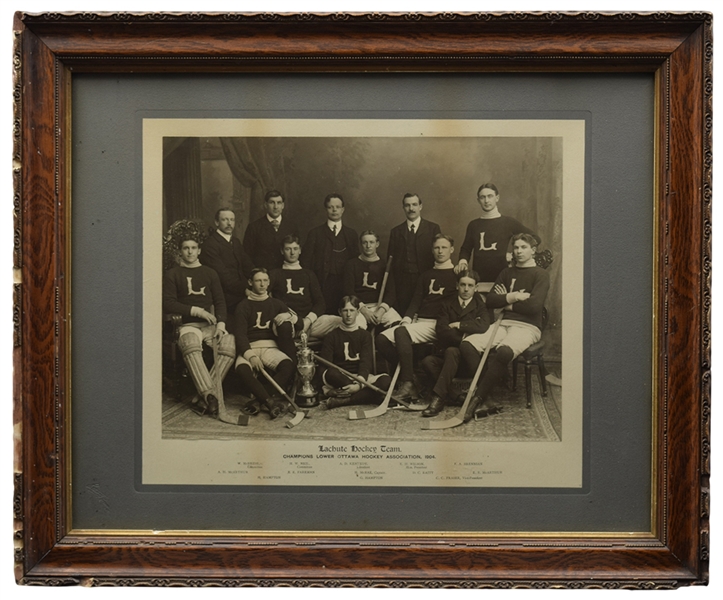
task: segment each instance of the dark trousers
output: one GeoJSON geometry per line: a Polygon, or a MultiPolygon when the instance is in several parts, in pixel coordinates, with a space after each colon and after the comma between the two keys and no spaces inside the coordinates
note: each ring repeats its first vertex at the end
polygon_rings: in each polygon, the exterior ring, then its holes
{"type": "Polygon", "coordinates": [[[394,306],[402,317],[404,317],[413,297],[416,287],[417,281],[419,277],[419,273],[400,273],[399,276],[395,276],[396,306],[394,306]]]}
{"type": "MultiPolygon", "coordinates": [[[[259,400],[263,402],[267,401],[272,395],[279,395],[275,387],[272,394],[270,394],[254,374],[250,366],[245,364],[241,364],[236,367],[235,372],[239,377],[243,386],[244,390],[252,394],[259,400]]],[[[278,366],[272,377],[282,389],[286,389],[286,385],[294,374],[295,368],[293,363],[289,360],[283,360],[278,366]]]]}
{"type": "MultiPolygon", "coordinates": [[[[497,347],[494,354],[489,355],[484,372],[480,378],[475,396],[481,399],[481,405],[486,401],[496,384],[504,380],[508,371],[508,364],[513,358],[513,351],[507,346],[502,345],[497,347]]],[[[472,373],[475,372],[481,358],[480,354],[467,342],[460,343],[460,351],[463,360],[472,373]]]]}
{"type": "Polygon", "coordinates": [[[424,358],[421,364],[425,371],[433,382],[436,382],[433,388],[433,392],[446,402],[449,398],[452,382],[459,369],[461,360],[461,354],[459,348],[455,347],[449,347],[444,351],[444,356],[436,355],[431,355],[424,358]]]}
{"type": "MultiPolygon", "coordinates": [[[[280,350],[290,358],[295,368],[297,361],[297,355],[296,346],[294,341],[295,327],[289,320],[277,327],[277,345],[280,350]]],[[[300,318],[297,323],[303,321],[300,318]]]]}
{"type": "Polygon", "coordinates": [[[379,334],[376,338],[376,346],[378,351],[387,362],[392,372],[396,367],[398,363],[400,365],[399,382],[403,382],[412,381],[414,372],[413,357],[413,345],[410,335],[405,327],[399,327],[394,330],[395,343],[392,343],[386,336],[379,334]]]}
{"type": "Polygon", "coordinates": [[[343,274],[328,274],[321,282],[322,291],[325,302],[325,314],[338,315],[339,304],[344,294],[343,291],[344,278],[343,274]]]}

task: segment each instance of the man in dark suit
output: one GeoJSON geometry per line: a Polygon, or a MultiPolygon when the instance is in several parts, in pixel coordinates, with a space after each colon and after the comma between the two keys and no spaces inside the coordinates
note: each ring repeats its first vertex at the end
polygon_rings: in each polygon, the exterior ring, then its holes
{"type": "Polygon", "coordinates": [[[229,314],[233,313],[237,304],[246,297],[247,282],[254,267],[253,261],[245,252],[239,239],[233,236],[233,231],[235,227],[235,213],[231,208],[223,207],[218,210],[215,216],[215,229],[203,244],[201,263],[215,270],[219,277],[226,301],[229,314]]]}
{"type": "Polygon", "coordinates": [[[344,294],[344,269],[348,260],[356,257],[359,253],[358,235],[356,231],[342,224],[342,216],[344,212],[344,201],[340,194],[333,193],[327,196],[323,202],[327,213],[327,222],[311,230],[307,237],[302,258],[302,265],[314,271],[320,283],[324,297],[327,314],[335,314],[340,301],[344,294]]]}
{"type": "Polygon", "coordinates": [[[298,227],[282,215],[284,208],[284,199],[280,192],[272,190],[265,194],[264,206],[266,213],[263,217],[248,224],[244,237],[243,244],[244,249],[256,267],[264,268],[269,271],[282,267],[283,257],[280,251],[282,241],[286,236],[291,235],[298,237],[298,227]]]}
{"type": "Polygon", "coordinates": [[[422,417],[433,417],[440,413],[445,406],[451,391],[451,385],[460,365],[461,357],[459,346],[466,336],[485,333],[488,329],[490,324],[489,312],[482,296],[474,292],[480,277],[473,271],[462,271],[457,277],[457,295],[449,298],[442,305],[440,314],[435,325],[437,339],[435,345],[437,352],[424,358],[421,364],[434,383],[429,405],[422,413],[422,417]]]}
{"type": "Polygon", "coordinates": [[[390,235],[387,256],[392,256],[392,273],[394,277],[396,290],[396,303],[395,307],[400,314],[405,315],[413,296],[419,276],[433,267],[434,263],[432,252],[432,246],[435,236],[441,232],[439,225],[421,218],[422,202],[417,194],[406,193],[403,198],[402,204],[406,217],[406,221],[391,230],[390,235]]]}

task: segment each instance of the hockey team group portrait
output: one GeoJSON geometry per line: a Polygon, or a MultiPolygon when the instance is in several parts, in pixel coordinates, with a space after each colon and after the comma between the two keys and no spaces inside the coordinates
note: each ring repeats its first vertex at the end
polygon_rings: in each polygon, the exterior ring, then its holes
{"type": "MultiPolygon", "coordinates": [[[[566,181],[583,179],[583,174],[565,174],[563,135],[472,136],[344,136],[325,131],[323,136],[162,136],[161,207],[156,249],[163,278],[152,299],[161,309],[161,440],[232,440],[356,441],[435,443],[450,441],[560,443],[566,436],[563,375],[570,348],[563,333],[569,304],[583,302],[563,286],[563,265],[567,265],[563,251],[581,255],[583,248],[567,242],[564,232],[566,181]]],[[[583,272],[565,272],[565,278],[582,280],[583,272]]]]}

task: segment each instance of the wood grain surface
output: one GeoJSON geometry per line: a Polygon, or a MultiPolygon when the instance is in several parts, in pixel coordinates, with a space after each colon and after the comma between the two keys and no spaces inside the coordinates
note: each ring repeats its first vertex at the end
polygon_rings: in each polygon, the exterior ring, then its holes
{"type": "Polygon", "coordinates": [[[323,585],[457,587],[602,587],[667,588],[707,582],[710,416],[711,167],[712,23],[709,14],[573,14],[303,15],[17,14],[15,21],[15,334],[15,423],[17,435],[15,469],[16,579],[27,585],[323,585]],[[573,536],[428,539],[403,535],[370,537],[277,536],[187,537],[118,534],[88,535],[73,532],[69,520],[69,413],[65,398],[69,369],[69,177],[68,144],[70,92],[73,72],[322,71],[481,71],[498,70],[538,72],[641,71],[656,73],[657,112],[655,213],[657,218],[655,337],[657,363],[654,400],[657,431],[654,492],[655,524],[648,538],[573,536]]]}

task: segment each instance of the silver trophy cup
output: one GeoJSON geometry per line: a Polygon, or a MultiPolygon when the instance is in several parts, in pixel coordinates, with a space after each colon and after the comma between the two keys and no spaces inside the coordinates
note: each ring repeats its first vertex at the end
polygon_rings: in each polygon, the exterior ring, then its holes
{"type": "Polygon", "coordinates": [[[314,388],[312,384],[312,380],[316,371],[316,366],[313,357],[313,351],[307,346],[307,334],[302,332],[301,337],[301,345],[297,352],[297,369],[301,379],[301,387],[297,394],[297,404],[301,407],[309,408],[319,405],[318,393],[314,388]]]}

